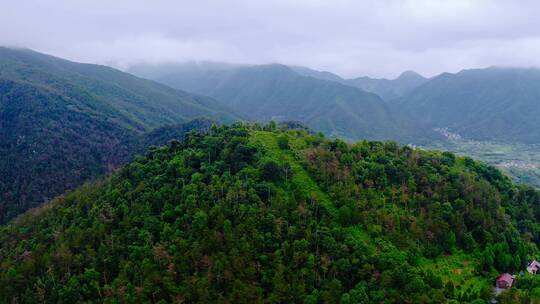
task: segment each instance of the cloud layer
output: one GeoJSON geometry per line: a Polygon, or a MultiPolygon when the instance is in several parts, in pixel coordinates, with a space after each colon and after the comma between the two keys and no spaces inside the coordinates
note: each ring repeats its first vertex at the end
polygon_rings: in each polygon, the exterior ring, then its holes
{"type": "Polygon", "coordinates": [[[4,3],[0,15],[0,44],[30,48],[75,60],[125,67],[135,63],[204,60],[244,63],[262,63],[277,62],[307,66],[337,73],[347,77],[366,75],[378,77],[396,77],[401,71],[412,69],[429,76],[446,71],[455,72],[462,69],[495,65],[506,66],[540,66],[540,19],[536,15],[540,8],[539,1],[437,0],[377,0],[369,1],[347,0],[256,0],[196,0],[162,0],[156,1],[126,0],[23,0],[4,3]]]}

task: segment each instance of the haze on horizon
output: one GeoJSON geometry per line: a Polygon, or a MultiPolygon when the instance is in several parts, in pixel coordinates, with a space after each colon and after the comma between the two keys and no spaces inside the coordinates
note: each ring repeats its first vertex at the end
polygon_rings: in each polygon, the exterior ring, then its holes
{"type": "Polygon", "coordinates": [[[105,64],[125,69],[132,64],[195,61],[220,61],[234,63],[280,63],[303,66],[334,72],[345,77],[369,76],[393,78],[406,70],[414,70],[426,76],[431,76],[444,72],[456,72],[462,69],[494,66],[540,67],[540,19],[536,16],[540,8],[540,2],[526,0],[518,2],[487,0],[469,1],[409,0],[403,1],[383,0],[375,1],[334,0],[260,1],[234,0],[228,1],[208,0],[192,1],[94,0],[30,0],[5,2],[0,13],[0,45],[28,48],[77,61],[105,64]]]}

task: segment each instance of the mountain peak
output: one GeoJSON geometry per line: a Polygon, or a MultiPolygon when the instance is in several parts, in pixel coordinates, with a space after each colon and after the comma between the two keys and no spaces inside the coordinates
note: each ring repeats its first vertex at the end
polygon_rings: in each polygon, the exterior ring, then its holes
{"type": "Polygon", "coordinates": [[[415,78],[416,79],[426,79],[425,77],[418,73],[414,71],[410,70],[406,70],[399,75],[397,79],[415,78]]]}

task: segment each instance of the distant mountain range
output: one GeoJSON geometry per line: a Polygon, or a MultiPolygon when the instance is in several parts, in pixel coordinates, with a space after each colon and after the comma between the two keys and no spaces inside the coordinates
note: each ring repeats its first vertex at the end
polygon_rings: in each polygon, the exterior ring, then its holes
{"type": "Polygon", "coordinates": [[[361,138],[393,138],[407,143],[436,138],[430,131],[443,128],[468,139],[510,142],[540,143],[540,86],[540,69],[492,68],[465,70],[455,74],[446,73],[430,78],[426,78],[412,71],[406,71],[395,79],[377,79],[366,77],[346,79],[330,72],[313,70],[307,67],[275,65],[247,66],[216,63],[179,64],[131,67],[130,72],[181,89],[211,96],[249,118],[261,120],[289,118],[302,121],[314,129],[333,135],[356,139],[361,138]]]}
{"type": "Polygon", "coordinates": [[[73,188],[90,179],[100,176],[121,166],[137,151],[141,151],[140,142],[145,133],[157,127],[185,122],[197,117],[206,117],[224,122],[235,121],[237,117],[211,98],[190,94],[104,66],[75,63],[24,49],[0,48],[0,175],[0,222],[10,218],[23,211],[73,188]]]}
{"type": "Polygon", "coordinates": [[[236,112],[252,120],[260,121],[277,120],[297,120],[305,123],[312,128],[330,135],[354,139],[364,138],[373,139],[385,139],[392,138],[404,142],[408,142],[430,137],[431,134],[403,115],[395,111],[377,95],[347,84],[336,75],[326,72],[320,72],[300,67],[290,67],[278,64],[248,66],[213,63],[188,63],[186,64],[169,64],[153,66],[135,66],[127,71],[139,76],[152,79],[175,88],[210,96],[222,102],[236,112]]]}
{"type": "Polygon", "coordinates": [[[335,74],[324,71],[318,71],[303,67],[290,67],[295,71],[303,75],[325,80],[335,81],[343,84],[356,87],[368,92],[376,94],[386,101],[392,101],[409,93],[416,88],[428,81],[428,79],[413,71],[405,71],[397,79],[372,78],[364,76],[351,79],[345,79],[335,74]]]}
{"type": "Polygon", "coordinates": [[[428,79],[413,71],[405,71],[398,78],[390,80],[388,79],[378,79],[367,77],[360,77],[347,80],[347,84],[355,86],[376,94],[380,96],[387,101],[391,101],[403,96],[405,96],[415,89],[428,81],[428,79]]]}
{"type": "Polygon", "coordinates": [[[535,68],[509,68],[491,67],[489,68],[464,70],[456,74],[446,73],[428,79],[412,71],[406,71],[394,80],[363,77],[352,79],[344,79],[332,73],[315,71],[307,68],[294,68],[297,72],[314,77],[338,82],[348,85],[355,86],[378,95],[390,104],[394,112],[402,113],[414,121],[433,128],[446,128],[466,138],[480,140],[491,140],[509,142],[540,143],[540,70],[535,68]]]}
{"type": "Polygon", "coordinates": [[[396,106],[415,120],[428,124],[433,127],[448,127],[452,132],[457,133],[466,138],[482,140],[494,140],[512,142],[540,143],[540,69],[494,68],[479,69],[465,70],[455,74],[445,73],[431,79],[399,99],[396,106]]]}

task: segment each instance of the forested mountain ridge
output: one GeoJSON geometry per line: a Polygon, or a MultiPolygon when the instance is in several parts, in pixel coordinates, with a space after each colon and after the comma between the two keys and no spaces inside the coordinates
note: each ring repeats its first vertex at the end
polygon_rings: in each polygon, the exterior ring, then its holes
{"type": "Polygon", "coordinates": [[[127,162],[137,151],[141,151],[140,137],[155,127],[181,123],[202,116],[225,122],[233,120],[236,116],[222,106],[213,104],[213,99],[189,94],[103,66],[76,63],[27,50],[0,48],[0,175],[0,223],[5,221],[30,208],[48,200],[91,179],[112,171],[127,162]]]}
{"type": "Polygon", "coordinates": [[[304,75],[307,71],[301,72],[299,67],[289,67],[278,64],[243,66],[214,63],[188,63],[142,66],[135,66],[127,70],[141,77],[147,77],[173,87],[213,97],[252,120],[258,121],[281,120],[299,120],[315,130],[324,132],[328,135],[357,140],[361,138],[376,139],[394,139],[404,142],[422,141],[436,136],[431,130],[423,128],[392,109],[378,96],[355,87],[332,81],[304,75]]]}
{"type": "Polygon", "coordinates": [[[431,79],[427,82],[400,99],[398,107],[417,120],[439,128],[446,128],[467,138],[479,140],[494,140],[510,142],[536,143],[540,142],[540,86],[540,69],[510,68],[493,68],[464,70],[456,74],[444,73],[431,79]]]}
{"type": "Polygon", "coordinates": [[[292,70],[301,75],[312,77],[317,79],[326,80],[337,82],[344,84],[347,80],[336,74],[326,71],[321,71],[301,66],[289,66],[292,70]]]}
{"type": "Polygon", "coordinates": [[[31,207],[47,200],[81,184],[86,180],[97,177],[124,162],[136,136],[134,131],[125,129],[98,117],[79,111],[69,111],[69,97],[60,97],[56,94],[38,87],[6,80],[0,80],[1,99],[0,110],[0,171],[2,175],[0,182],[0,223],[31,207]]]}
{"type": "Polygon", "coordinates": [[[104,66],[99,65],[78,63],[43,54],[26,49],[15,49],[0,47],[0,78],[28,83],[66,95],[73,99],[74,106],[83,111],[94,111],[96,115],[101,115],[114,122],[129,128],[145,130],[164,125],[185,122],[196,117],[204,116],[221,121],[232,121],[237,117],[211,98],[191,94],[184,92],[104,66]]]}
{"type": "Polygon", "coordinates": [[[294,71],[302,75],[308,76],[319,79],[338,82],[342,84],[359,88],[365,91],[373,93],[379,96],[386,102],[390,102],[409,93],[416,88],[428,81],[428,79],[413,71],[406,71],[402,73],[395,79],[375,78],[367,77],[367,76],[352,78],[343,78],[333,73],[325,71],[319,71],[304,67],[298,66],[290,66],[294,71]]]}
{"type": "MultiPolygon", "coordinates": [[[[538,255],[537,245],[540,241],[540,194],[534,190],[517,186],[493,167],[449,153],[433,152],[401,147],[394,142],[360,142],[352,144],[308,134],[305,130],[277,130],[275,124],[247,126],[237,125],[212,127],[207,134],[190,134],[183,142],[175,141],[164,147],[152,149],[107,179],[80,188],[0,228],[0,301],[21,303],[43,302],[131,302],[340,303],[417,303],[470,302],[476,299],[491,300],[491,280],[501,271],[522,270],[528,258],[538,255]],[[450,276],[436,265],[451,256],[461,258],[471,284],[458,271],[450,276]]],[[[513,297],[532,298],[535,282],[507,293],[513,297]]]]}
{"type": "MultiPolygon", "coordinates": [[[[430,131],[436,128],[446,128],[469,139],[529,143],[538,143],[540,139],[540,126],[537,118],[540,114],[540,70],[533,68],[489,68],[464,70],[455,74],[445,73],[430,78],[426,78],[412,71],[403,72],[397,79],[377,79],[366,77],[345,79],[335,74],[297,66],[280,66],[304,77],[343,86],[332,91],[335,97],[353,100],[360,98],[347,95],[345,87],[354,87],[380,96],[390,107],[389,112],[393,117],[380,117],[380,112],[371,107],[361,108],[336,106],[336,111],[318,116],[317,120],[309,121],[310,113],[301,108],[292,108],[300,113],[291,119],[302,120],[314,129],[346,138],[394,138],[405,142],[421,139],[429,141],[435,137],[430,131]],[[346,117],[348,121],[366,121],[368,126],[350,123],[342,127],[339,117],[346,117]],[[381,123],[389,122],[404,131],[396,130],[381,123]],[[358,113],[370,115],[371,119],[363,117],[350,117],[358,113]],[[368,132],[353,131],[359,129],[369,130],[369,126],[378,126],[368,132]]],[[[284,83],[292,79],[291,75],[281,74],[283,82],[279,83],[273,80],[269,74],[266,79],[254,77],[255,70],[264,75],[264,66],[232,65],[216,63],[191,63],[159,66],[135,66],[130,69],[132,73],[190,91],[209,94],[228,103],[234,103],[244,98],[252,102],[249,109],[262,109],[263,113],[269,113],[263,101],[259,105],[254,102],[265,98],[270,103],[286,100],[288,104],[293,103],[274,92],[280,90],[295,102],[305,102],[308,97],[297,96],[298,91],[289,91],[284,83]],[[259,83],[252,86],[258,90],[250,92],[248,88],[258,80],[268,82],[269,92],[264,91],[259,83]],[[231,84],[240,83],[239,88],[231,84]]],[[[333,105],[331,96],[325,95],[324,103],[333,105]]],[[[309,87],[309,91],[322,95],[321,90],[309,87]]],[[[273,111],[273,115],[278,119],[283,114],[273,111]]],[[[314,87],[321,86],[321,82],[313,82],[314,87]]],[[[279,106],[287,114],[288,107],[279,106]]],[[[351,101],[355,106],[361,103],[351,101]]],[[[238,107],[236,111],[246,111],[238,107]]]]}
{"type": "Polygon", "coordinates": [[[428,81],[428,79],[413,71],[405,71],[395,79],[381,79],[366,77],[360,77],[352,79],[348,79],[346,83],[376,94],[380,96],[386,101],[391,102],[396,99],[404,96],[428,81]]]}
{"type": "Polygon", "coordinates": [[[151,132],[139,133],[132,130],[123,128],[103,118],[83,112],[66,110],[66,105],[69,101],[32,86],[18,84],[14,82],[0,80],[0,89],[3,93],[2,100],[8,101],[0,106],[0,139],[0,172],[2,176],[0,183],[0,224],[33,207],[86,182],[118,169],[139,153],[143,152],[151,145],[162,145],[172,138],[181,139],[186,132],[193,130],[204,130],[210,128],[211,120],[199,119],[181,124],[160,127],[151,132]]]}

